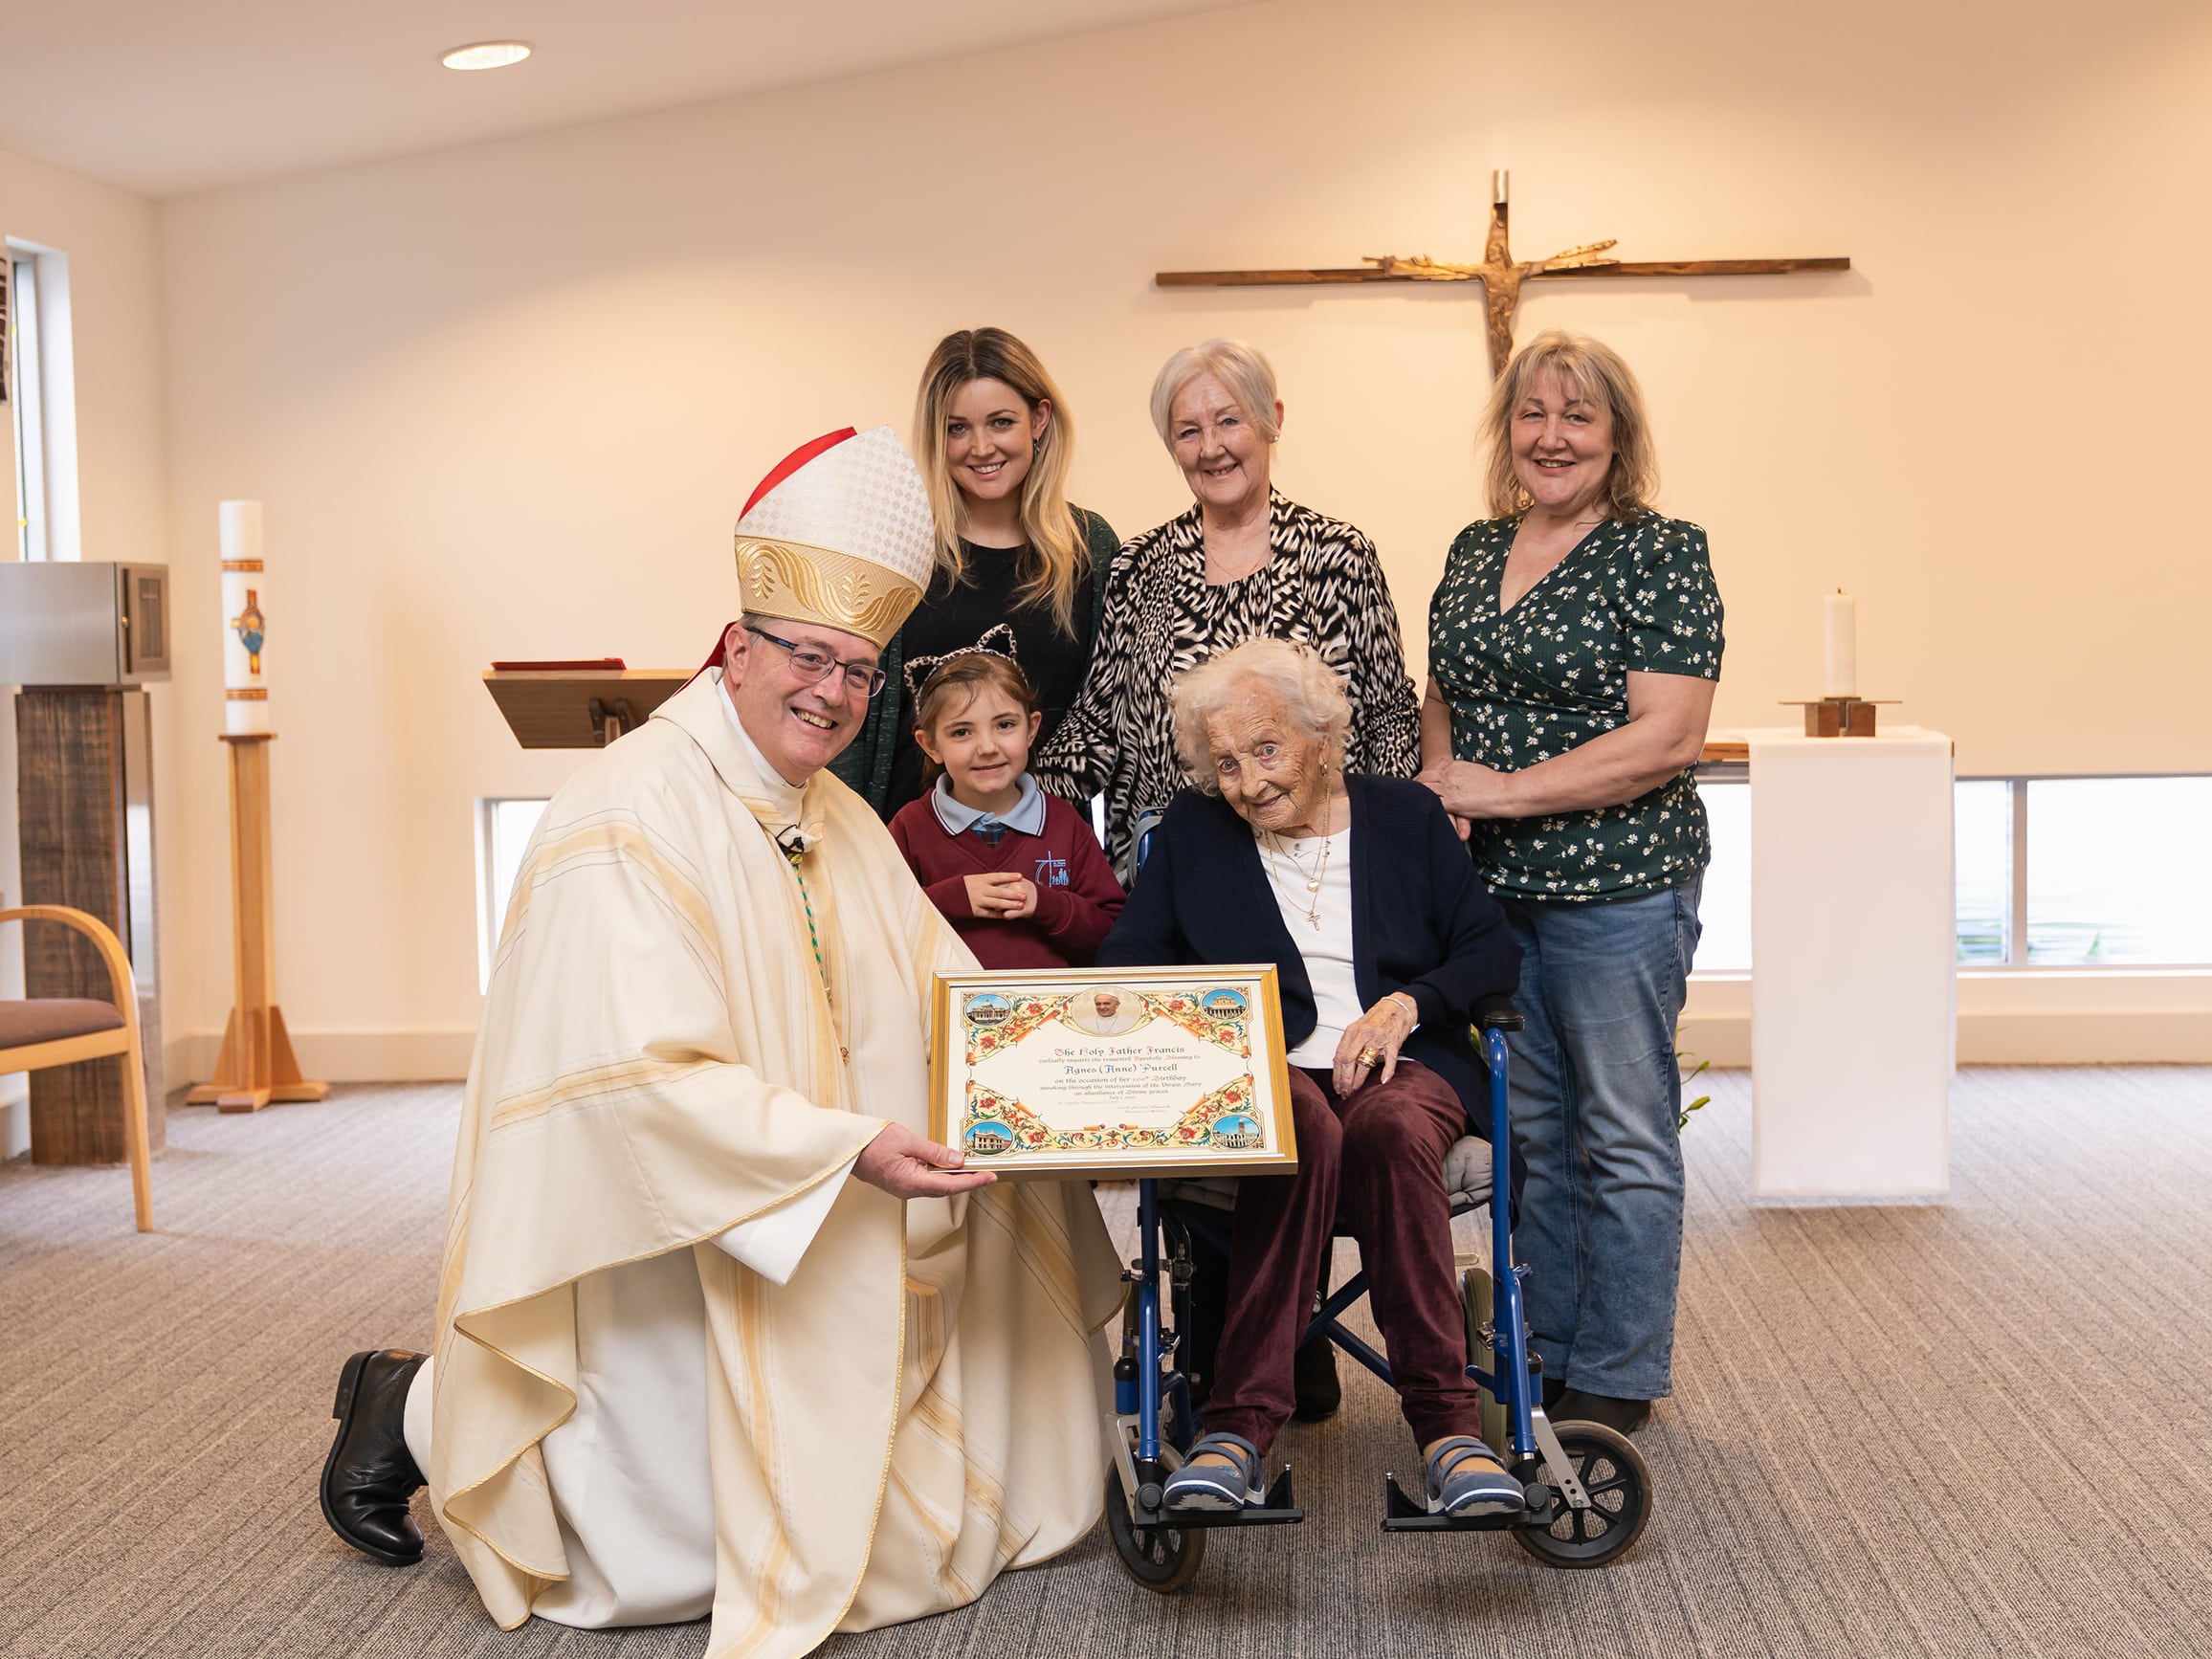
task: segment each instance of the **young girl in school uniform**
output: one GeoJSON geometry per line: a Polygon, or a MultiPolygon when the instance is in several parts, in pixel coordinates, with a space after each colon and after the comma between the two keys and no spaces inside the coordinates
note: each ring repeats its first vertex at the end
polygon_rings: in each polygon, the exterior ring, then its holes
{"type": "Polygon", "coordinates": [[[940,775],[927,792],[899,809],[888,824],[891,834],[933,902],[988,969],[1088,965],[1125,899],[1089,826],[1072,805],[1043,792],[1028,772],[1029,752],[1042,721],[1029,682],[1010,654],[1011,632],[1001,625],[986,631],[974,650],[908,664],[909,688],[916,711],[915,740],[940,775]]]}

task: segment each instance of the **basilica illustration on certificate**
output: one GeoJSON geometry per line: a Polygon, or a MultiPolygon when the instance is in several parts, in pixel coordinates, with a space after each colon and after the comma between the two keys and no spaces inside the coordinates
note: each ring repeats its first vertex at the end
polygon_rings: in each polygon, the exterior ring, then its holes
{"type": "Polygon", "coordinates": [[[938,976],[933,1034],[932,1138],[962,1148],[968,1166],[1013,1175],[1126,1179],[1147,1176],[1286,1172],[1296,1167],[1274,967],[1262,964],[1164,969],[1050,969],[938,976]]]}

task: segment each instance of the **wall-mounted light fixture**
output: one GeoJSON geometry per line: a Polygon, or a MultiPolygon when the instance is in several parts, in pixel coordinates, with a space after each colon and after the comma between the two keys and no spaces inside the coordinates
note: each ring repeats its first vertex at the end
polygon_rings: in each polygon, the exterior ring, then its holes
{"type": "Polygon", "coordinates": [[[447,68],[461,71],[473,71],[504,68],[520,62],[531,55],[532,46],[526,42],[509,40],[474,43],[453,48],[442,54],[440,61],[447,68]]]}

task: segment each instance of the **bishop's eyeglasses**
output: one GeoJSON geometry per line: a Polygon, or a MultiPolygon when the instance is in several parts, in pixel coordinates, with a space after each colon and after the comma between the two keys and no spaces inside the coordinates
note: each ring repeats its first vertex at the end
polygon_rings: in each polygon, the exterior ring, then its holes
{"type": "Polygon", "coordinates": [[[784,639],[748,624],[745,630],[786,651],[792,674],[804,683],[818,683],[828,678],[833,670],[842,669],[847,692],[863,691],[872,700],[887,683],[887,675],[878,665],[843,662],[817,646],[784,639]]]}

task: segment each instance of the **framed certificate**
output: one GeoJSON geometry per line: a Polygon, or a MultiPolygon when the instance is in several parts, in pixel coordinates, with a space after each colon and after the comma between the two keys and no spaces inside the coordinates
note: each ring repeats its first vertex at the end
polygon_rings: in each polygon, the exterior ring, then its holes
{"type": "Polygon", "coordinates": [[[964,1151],[967,1167],[1010,1175],[1113,1179],[1292,1172],[1297,1163],[1275,968],[1268,963],[1160,969],[1045,969],[937,975],[933,1024],[931,1135],[964,1151]]]}

